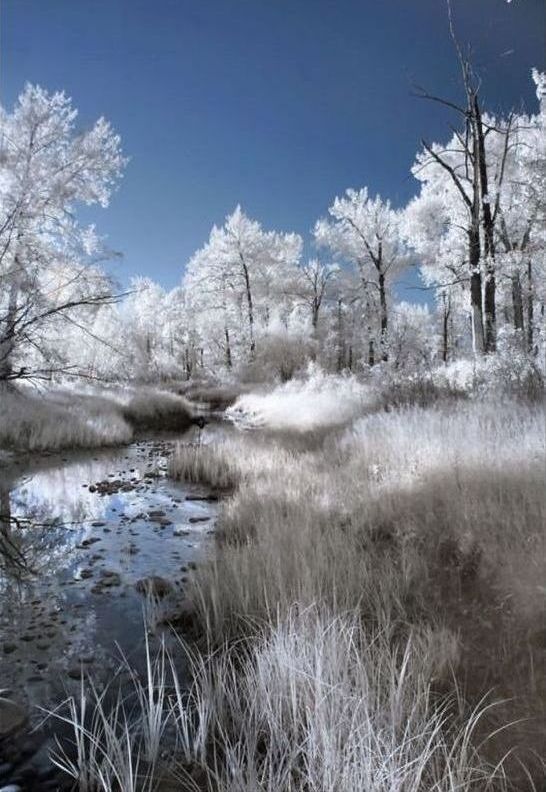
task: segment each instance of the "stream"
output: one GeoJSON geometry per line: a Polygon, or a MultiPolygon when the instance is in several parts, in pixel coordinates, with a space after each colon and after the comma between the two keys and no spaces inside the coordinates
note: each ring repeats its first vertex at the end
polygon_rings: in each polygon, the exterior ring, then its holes
{"type": "MultiPolygon", "coordinates": [[[[56,734],[63,729],[51,720],[42,728],[43,709],[51,709],[80,689],[82,670],[100,683],[117,673],[123,653],[137,673],[144,668],[144,612],[151,592],[159,595],[162,610],[174,612],[183,597],[187,571],[205,556],[217,513],[216,498],[200,486],[177,483],[167,476],[168,460],[177,440],[185,442],[207,441],[225,429],[221,424],[209,424],[201,434],[195,426],[182,436],[157,436],[120,448],[46,454],[22,458],[0,468],[0,695],[15,703],[27,722],[13,736],[0,706],[0,789],[12,783],[25,790],[59,789],[60,777],[47,758],[56,734]]],[[[161,634],[177,648],[167,628],[157,629],[155,639],[161,634]]]]}

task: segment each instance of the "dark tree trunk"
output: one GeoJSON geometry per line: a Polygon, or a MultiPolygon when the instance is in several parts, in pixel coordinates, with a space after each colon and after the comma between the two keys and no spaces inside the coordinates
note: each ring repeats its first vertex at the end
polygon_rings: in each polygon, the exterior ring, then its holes
{"type": "Polygon", "coordinates": [[[468,234],[469,240],[469,258],[471,275],[470,280],[470,290],[473,342],[475,354],[482,354],[485,350],[485,345],[483,323],[482,300],[482,278],[480,270],[480,247],[479,228],[474,223],[469,230],[468,234]]]}
{"type": "Polygon", "coordinates": [[[255,351],[254,324],[254,314],[253,301],[250,283],[250,279],[248,269],[242,255],[240,257],[244,276],[247,304],[247,311],[249,327],[250,345],[250,357],[253,358],[255,351]]]}
{"type": "Polygon", "coordinates": [[[524,318],[523,301],[521,283],[519,273],[511,275],[511,289],[513,314],[514,328],[518,331],[523,331],[524,327],[524,318]]]}
{"type": "Polygon", "coordinates": [[[320,307],[320,303],[316,297],[314,297],[312,305],[312,322],[313,332],[316,334],[318,323],[320,307]]]}
{"type": "Polygon", "coordinates": [[[388,361],[387,337],[388,327],[388,318],[386,294],[385,281],[385,277],[383,272],[379,272],[378,281],[380,301],[381,345],[381,355],[384,362],[388,361]]]}
{"type": "Polygon", "coordinates": [[[338,300],[338,352],[337,369],[339,373],[345,368],[345,346],[343,322],[342,307],[342,300],[338,300]]]}
{"type": "Polygon", "coordinates": [[[484,249],[486,273],[484,288],[484,328],[485,332],[484,345],[485,352],[494,352],[496,347],[496,293],[494,221],[492,213],[488,185],[488,178],[484,135],[480,108],[477,95],[474,95],[473,106],[475,129],[477,161],[473,166],[478,168],[481,196],[482,223],[484,234],[484,249]]]}
{"type": "Polygon", "coordinates": [[[232,367],[232,357],[231,353],[230,340],[229,331],[226,325],[224,329],[226,345],[225,349],[226,361],[226,367],[231,370],[232,367]]]}
{"type": "Polygon", "coordinates": [[[443,294],[443,311],[442,334],[442,360],[445,365],[448,361],[449,349],[449,327],[450,307],[449,303],[446,299],[445,294],[443,294]]]}
{"type": "Polygon", "coordinates": [[[530,258],[527,264],[527,349],[529,353],[533,353],[534,335],[534,291],[532,265],[530,258]]]}
{"type": "Polygon", "coordinates": [[[368,365],[372,368],[375,364],[375,356],[374,343],[373,338],[370,338],[368,344],[368,365]]]}
{"type": "Polygon", "coordinates": [[[0,337],[0,382],[9,380],[13,370],[13,356],[16,344],[16,330],[18,307],[19,289],[17,283],[13,282],[10,288],[7,314],[5,320],[5,328],[0,337]]]}

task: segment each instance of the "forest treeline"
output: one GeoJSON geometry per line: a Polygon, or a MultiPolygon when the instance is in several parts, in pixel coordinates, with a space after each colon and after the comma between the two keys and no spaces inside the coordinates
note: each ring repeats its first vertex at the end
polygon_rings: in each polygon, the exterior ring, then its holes
{"type": "Polygon", "coordinates": [[[103,118],[85,132],[79,129],[76,111],[67,96],[27,84],[13,109],[0,115],[0,382],[78,375],[110,381],[200,377],[288,380],[311,361],[330,372],[366,372],[378,366],[399,372],[417,372],[455,361],[492,357],[519,368],[539,366],[543,357],[544,271],[546,192],[546,75],[532,70],[539,104],[534,114],[515,112],[496,117],[482,106],[478,81],[464,60],[462,104],[423,94],[426,99],[442,102],[451,121],[450,134],[441,142],[423,141],[410,170],[417,183],[417,194],[403,208],[361,186],[333,198],[326,217],[317,219],[307,247],[315,252],[311,258],[303,257],[304,241],[299,234],[266,229],[238,205],[187,263],[180,262],[181,284],[168,292],[149,278],[135,277],[124,294],[106,273],[106,263],[113,255],[96,229],[78,221],[79,205],[107,205],[126,167],[120,139],[103,118]],[[410,268],[418,268],[423,289],[432,297],[427,304],[395,300],[395,289],[410,268]]]}

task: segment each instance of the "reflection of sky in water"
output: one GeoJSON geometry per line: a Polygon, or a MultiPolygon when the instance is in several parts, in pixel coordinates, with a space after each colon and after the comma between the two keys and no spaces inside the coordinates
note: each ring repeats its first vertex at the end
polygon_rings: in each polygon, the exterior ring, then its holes
{"type": "Polygon", "coordinates": [[[115,451],[74,454],[49,458],[42,468],[17,481],[10,498],[12,517],[28,518],[47,525],[11,529],[11,538],[37,574],[24,576],[5,563],[0,564],[0,686],[14,689],[34,704],[54,700],[67,686],[78,684],[65,674],[83,659],[90,671],[110,672],[117,664],[116,641],[125,653],[139,658],[143,635],[143,598],[134,590],[137,579],[157,574],[175,583],[170,603],[175,610],[176,599],[183,595],[183,579],[188,563],[202,555],[203,535],[212,528],[212,522],[192,523],[190,517],[215,517],[215,504],[184,500],[188,489],[164,477],[148,478],[144,473],[165,471],[167,445],[154,441],[115,451]],[[137,489],[105,495],[89,491],[89,485],[101,481],[122,480],[129,483],[133,477],[137,489]],[[120,585],[100,589],[104,573],[118,573],[120,585]],[[160,510],[165,516],[149,515],[160,510]]]}

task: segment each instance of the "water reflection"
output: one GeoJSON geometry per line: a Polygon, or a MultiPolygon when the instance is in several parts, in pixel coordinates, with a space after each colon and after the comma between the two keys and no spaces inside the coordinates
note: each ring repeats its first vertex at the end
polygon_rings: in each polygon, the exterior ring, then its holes
{"type": "Polygon", "coordinates": [[[188,564],[202,553],[203,539],[215,519],[214,504],[184,499],[189,490],[166,478],[165,473],[172,442],[163,440],[135,444],[125,449],[50,457],[22,478],[16,468],[0,471],[0,684],[28,702],[47,706],[77,682],[79,667],[107,675],[120,662],[116,642],[125,654],[138,658],[143,638],[143,597],[134,589],[137,580],[157,574],[171,582],[173,608],[183,592],[184,574],[188,564]],[[204,522],[194,522],[191,517],[202,517],[204,522]]]}

